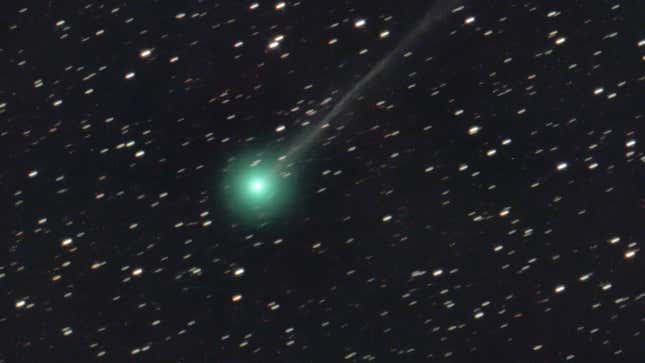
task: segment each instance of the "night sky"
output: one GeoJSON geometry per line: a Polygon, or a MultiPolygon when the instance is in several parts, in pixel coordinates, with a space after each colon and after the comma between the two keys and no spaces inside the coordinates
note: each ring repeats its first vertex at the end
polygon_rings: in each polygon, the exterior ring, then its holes
{"type": "Polygon", "coordinates": [[[0,19],[0,144],[2,148],[1,190],[6,207],[2,224],[6,247],[1,255],[0,363],[81,362],[291,363],[318,362],[645,362],[645,269],[641,248],[645,232],[645,156],[642,145],[645,117],[645,20],[641,1],[311,0],[278,2],[226,1],[48,1],[8,1],[0,19]]]}

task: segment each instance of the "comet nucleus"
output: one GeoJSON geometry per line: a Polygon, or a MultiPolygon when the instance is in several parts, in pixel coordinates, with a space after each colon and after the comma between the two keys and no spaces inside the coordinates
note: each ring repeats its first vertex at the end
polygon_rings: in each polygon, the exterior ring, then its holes
{"type": "Polygon", "coordinates": [[[244,220],[253,221],[282,214],[285,210],[289,197],[289,191],[293,188],[292,181],[293,177],[289,174],[282,172],[275,167],[275,158],[264,155],[262,156],[246,156],[230,161],[226,171],[226,176],[223,188],[224,198],[229,205],[229,209],[238,217],[244,220]]]}

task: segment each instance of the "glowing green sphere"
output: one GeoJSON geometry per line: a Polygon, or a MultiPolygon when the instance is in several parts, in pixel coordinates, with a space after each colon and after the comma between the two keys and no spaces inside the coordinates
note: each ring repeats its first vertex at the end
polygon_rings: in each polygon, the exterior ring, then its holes
{"type": "Polygon", "coordinates": [[[292,178],[287,174],[280,172],[275,158],[266,157],[260,158],[256,155],[250,155],[230,160],[229,164],[225,170],[226,175],[221,190],[222,196],[229,208],[237,218],[247,222],[259,222],[283,214],[289,203],[289,192],[293,189],[292,178]]]}
{"type": "Polygon", "coordinates": [[[276,197],[277,188],[279,184],[277,173],[264,169],[258,169],[250,167],[248,170],[242,172],[239,179],[233,187],[243,200],[247,204],[252,207],[260,207],[264,204],[269,202],[276,197]]]}
{"type": "Polygon", "coordinates": [[[263,179],[259,178],[260,179],[256,179],[251,182],[251,188],[252,192],[256,194],[256,195],[260,194],[264,191],[265,187],[265,184],[263,179]]]}

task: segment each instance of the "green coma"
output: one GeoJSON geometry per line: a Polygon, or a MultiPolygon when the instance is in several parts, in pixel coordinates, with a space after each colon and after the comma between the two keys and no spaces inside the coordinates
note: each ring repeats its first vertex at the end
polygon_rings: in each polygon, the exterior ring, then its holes
{"type": "Polygon", "coordinates": [[[244,156],[233,160],[227,165],[222,191],[222,196],[226,201],[230,210],[237,217],[248,222],[255,222],[276,216],[283,213],[289,199],[289,192],[293,189],[292,178],[286,173],[281,173],[276,166],[277,158],[262,157],[264,158],[244,156]]]}

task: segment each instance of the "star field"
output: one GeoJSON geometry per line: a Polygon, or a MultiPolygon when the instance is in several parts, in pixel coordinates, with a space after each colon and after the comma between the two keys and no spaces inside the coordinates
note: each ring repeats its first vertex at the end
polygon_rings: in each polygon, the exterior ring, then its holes
{"type": "Polygon", "coordinates": [[[0,284],[6,297],[0,319],[0,363],[30,362],[642,362],[645,355],[645,265],[642,261],[645,211],[645,155],[643,151],[645,34],[639,2],[621,0],[488,2],[480,1],[199,1],[51,2],[10,2],[1,22],[0,137],[4,158],[0,184],[7,200],[4,227],[7,248],[0,259],[0,284]],[[326,121],[325,116],[393,50],[429,11],[436,20],[326,121]],[[292,158],[286,153],[301,140],[311,140],[292,158]]]}

